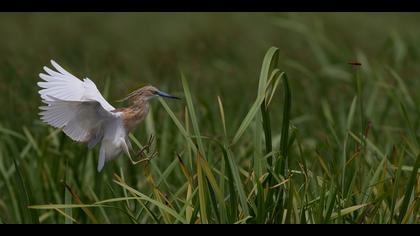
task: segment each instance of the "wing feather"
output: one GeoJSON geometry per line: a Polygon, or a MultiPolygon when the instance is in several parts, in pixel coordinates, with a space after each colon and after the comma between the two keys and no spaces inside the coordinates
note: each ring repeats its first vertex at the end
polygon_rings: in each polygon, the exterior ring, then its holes
{"type": "Polygon", "coordinates": [[[39,77],[44,81],[38,82],[38,86],[41,88],[39,92],[42,100],[46,105],[40,107],[40,111],[41,120],[54,127],[63,129],[64,133],[72,139],[79,142],[89,142],[89,146],[91,147],[97,144],[104,132],[105,125],[110,121],[120,118],[119,113],[110,112],[116,109],[106,101],[97,88],[93,81],[87,78],[82,81],[67,71],[51,59],[51,63],[56,71],[46,67],[43,68],[46,73],[40,73],[39,77]]]}
{"type": "Polygon", "coordinates": [[[118,113],[113,113],[105,110],[98,101],[69,101],[61,100],[55,97],[49,96],[49,100],[45,102],[49,105],[40,107],[42,111],[40,112],[41,120],[50,125],[57,128],[62,128],[65,134],[75,141],[82,142],[87,142],[93,139],[98,139],[97,135],[103,133],[103,129],[107,122],[120,117],[118,113]]]}
{"type": "Polygon", "coordinates": [[[52,96],[62,100],[81,101],[88,101],[93,100],[99,102],[105,110],[110,111],[115,109],[112,105],[108,103],[99,91],[93,81],[87,78],[82,81],[67,71],[54,61],[51,59],[51,63],[57,71],[52,70],[45,66],[44,69],[47,74],[43,73],[40,73],[39,76],[44,82],[38,82],[38,86],[42,89],[38,92],[41,96],[42,100],[49,101],[49,97],[47,96],[52,96]]]}
{"type": "Polygon", "coordinates": [[[55,69],[63,75],[70,79],[77,80],[75,81],[79,80],[79,79],[67,71],[63,68],[57,63],[53,60],[51,60],[51,64],[53,65],[55,69]]]}

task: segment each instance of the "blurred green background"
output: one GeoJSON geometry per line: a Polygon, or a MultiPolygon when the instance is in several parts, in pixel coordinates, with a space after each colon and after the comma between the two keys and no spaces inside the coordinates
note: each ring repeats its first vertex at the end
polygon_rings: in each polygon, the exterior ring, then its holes
{"type": "MultiPolygon", "coordinates": [[[[49,60],[53,59],[80,78],[89,76],[103,92],[107,78],[111,84],[109,95],[112,104],[117,105],[112,101],[122,97],[142,84],[148,83],[175,93],[181,90],[179,77],[181,69],[188,76],[199,100],[213,105],[216,95],[222,95],[227,108],[240,109],[243,104],[245,111],[254,98],[262,57],[269,46],[278,46],[281,52],[280,67],[288,73],[297,92],[294,98],[299,105],[293,111],[311,114],[319,109],[319,96],[333,101],[347,95],[346,85],[351,86],[348,61],[363,56],[371,65],[364,65],[364,70],[370,70],[370,66],[383,68],[387,65],[396,67],[411,89],[418,88],[420,37],[418,26],[420,14],[398,13],[1,13],[0,18],[0,101],[0,123],[5,126],[17,128],[23,125],[30,126],[37,117],[39,100],[36,83],[44,65],[49,65],[49,60]]],[[[241,114],[228,112],[227,117],[241,114]]]]}
{"type": "MultiPolygon", "coordinates": [[[[351,104],[356,94],[354,83],[354,71],[348,62],[354,60],[361,61],[360,76],[364,85],[364,110],[366,118],[372,125],[368,138],[384,153],[391,155],[397,145],[403,154],[408,146],[411,152],[400,158],[397,166],[412,165],[417,150],[413,140],[418,139],[420,89],[420,13],[0,13],[0,174],[0,221],[5,222],[25,222],[29,219],[22,216],[28,207],[21,194],[14,161],[18,160],[26,187],[34,193],[31,197],[31,204],[63,203],[65,190],[61,181],[69,173],[66,178],[86,202],[122,196],[110,185],[111,171],[116,172],[124,167],[128,182],[142,191],[148,192],[143,175],[124,158],[111,163],[103,176],[96,173],[97,151],[88,151],[84,146],[76,144],[39,121],[38,108],[41,104],[36,83],[43,66],[50,66],[49,60],[53,59],[79,78],[87,77],[93,80],[113,106],[123,106],[115,101],[142,85],[149,84],[175,95],[183,96],[180,72],[185,74],[191,89],[201,133],[205,136],[220,138],[223,134],[216,97],[221,96],[225,109],[226,123],[229,139],[233,136],[255,100],[262,61],[268,48],[274,46],[280,49],[279,68],[288,74],[292,95],[291,125],[297,128],[305,157],[312,171],[320,176],[332,175],[331,179],[339,179],[340,170],[336,160],[346,151],[348,160],[355,152],[357,144],[354,140],[342,150],[341,143],[348,138],[346,124],[351,104]],[[405,103],[409,124],[394,101],[405,103]],[[317,161],[323,157],[331,173],[319,166],[317,161]]],[[[162,188],[165,193],[175,193],[185,181],[181,171],[174,167],[175,153],[185,149],[185,141],[159,102],[152,101],[153,118],[160,154],[152,170],[160,177],[164,171],[169,170],[162,188]]],[[[360,199],[346,201],[345,207],[366,202],[363,196],[359,196],[359,186],[368,186],[373,172],[380,162],[375,152],[371,152],[368,159],[361,161],[362,169],[353,191],[360,199]]],[[[235,160],[241,168],[241,174],[252,173],[251,161],[254,137],[252,132],[247,132],[235,148],[235,160]]],[[[274,147],[278,146],[283,101],[281,92],[275,98],[270,109],[274,147]]],[[[185,102],[167,101],[181,121],[184,117],[185,102]]],[[[41,216],[41,222],[63,222],[62,216],[48,212],[41,216]]],[[[143,143],[147,141],[146,127],[143,122],[133,135],[143,143]]],[[[219,153],[209,148],[210,163],[214,166],[219,165],[219,153]]],[[[124,214],[111,214],[111,222],[127,222],[124,214]]],[[[410,172],[404,172],[400,187],[402,194],[410,172]]],[[[79,211],[81,222],[90,222],[79,211]]],[[[247,188],[252,190],[252,183],[243,180],[247,188]]],[[[383,189],[384,196],[391,191],[388,187],[383,189]]],[[[299,169],[294,158],[293,168],[299,169]]],[[[314,191],[313,199],[321,194],[314,191]]]]}

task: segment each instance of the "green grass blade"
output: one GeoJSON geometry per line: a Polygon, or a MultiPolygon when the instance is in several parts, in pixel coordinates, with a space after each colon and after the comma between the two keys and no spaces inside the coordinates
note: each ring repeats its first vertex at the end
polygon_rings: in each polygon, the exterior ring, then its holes
{"type": "MultiPolygon", "coordinates": [[[[165,205],[160,202],[153,199],[125,184],[116,180],[113,181],[130,192],[140,197],[141,200],[144,200],[149,202],[158,207],[169,214],[173,216],[181,222],[186,224],[186,220],[181,216],[173,209],[165,205]]],[[[104,201],[100,202],[97,204],[105,203],[103,202],[104,201]]]]}
{"type": "MultiPolygon", "coordinates": [[[[417,172],[420,166],[420,154],[418,154],[416,158],[416,161],[413,167],[413,169],[408,182],[405,188],[406,189],[403,202],[400,208],[398,222],[401,223],[406,216],[411,197],[414,189],[415,189],[417,182],[417,177],[418,173],[417,172]]],[[[419,216],[414,216],[417,217],[419,216]]]]}
{"type": "Polygon", "coordinates": [[[213,174],[209,164],[207,161],[199,156],[197,161],[198,161],[200,166],[204,172],[211,187],[215,194],[218,204],[219,209],[220,207],[220,218],[221,222],[226,222],[227,218],[227,216],[225,202],[222,192],[218,184],[217,183],[215,176],[213,174]]]}
{"type": "Polygon", "coordinates": [[[26,187],[24,178],[23,178],[21,170],[19,165],[15,158],[13,158],[13,162],[15,167],[16,185],[18,198],[22,208],[24,218],[23,219],[23,223],[36,223],[38,222],[38,218],[27,208],[30,204],[31,201],[30,198],[27,187],[26,187]]]}
{"type": "Polygon", "coordinates": [[[291,93],[289,85],[288,78],[286,74],[283,74],[284,94],[283,116],[281,133],[280,148],[281,158],[278,165],[279,169],[278,170],[281,175],[284,176],[288,167],[288,146],[289,130],[291,106],[291,93]]]}
{"type": "Polygon", "coordinates": [[[356,205],[340,210],[340,212],[335,212],[331,214],[331,220],[333,220],[339,217],[343,217],[344,216],[352,213],[360,209],[369,205],[370,204],[358,204],[360,205],[356,205]]]}
{"type": "Polygon", "coordinates": [[[175,124],[181,133],[182,135],[190,145],[192,149],[196,152],[198,151],[196,146],[190,137],[190,136],[184,127],[167,104],[162,98],[159,98],[159,100],[168,114],[169,114],[172,120],[175,124]]]}
{"type": "Polygon", "coordinates": [[[203,158],[206,158],[205,153],[204,145],[203,144],[200,133],[199,126],[194,106],[192,100],[192,98],[188,83],[186,79],[182,73],[181,76],[185,97],[187,104],[188,110],[195,135],[197,139],[198,148],[203,158]]]}
{"type": "Polygon", "coordinates": [[[258,112],[263,101],[264,101],[264,97],[258,97],[245,117],[240,126],[235,134],[231,143],[231,145],[233,145],[238,142],[238,141],[245,131],[249,126],[252,121],[258,112]]]}
{"type": "Polygon", "coordinates": [[[226,137],[227,137],[226,122],[223,104],[221,100],[220,96],[217,96],[219,108],[220,115],[223,129],[224,135],[226,137]]]}
{"type": "Polygon", "coordinates": [[[245,215],[244,217],[245,217],[249,216],[249,212],[246,195],[245,192],[242,182],[240,178],[238,167],[234,161],[233,156],[230,150],[226,147],[225,147],[227,159],[228,159],[228,163],[229,169],[228,171],[231,171],[232,175],[238,194],[240,200],[241,208],[245,215]]]}
{"type": "MultiPolygon", "coordinates": [[[[65,218],[65,224],[71,224],[74,222],[75,222],[72,216],[73,216],[72,212],[73,213],[71,208],[66,208],[64,212],[65,212],[65,216],[68,216],[66,217],[65,218]]],[[[70,191],[65,188],[64,189],[64,197],[65,197],[64,201],[66,205],[70,205],[72,204],[72,200],[70,191]]],[[[70,173],[71,173],[68,165],[68,161],[66,160],[65,179],[65,184],[69,185],[68,184],[70,179],[70,173]]]]}
{"type": "Polygon", "coordinates": [[[208,224],[207,207],[206,198],[205,196],[206,190],[204,178],[201,166],[200,165],[199,161],[197,161],[197,178],[198,182],[199,198],[200,215],[200,219],[201,223],[206,224],[208,224]]]}

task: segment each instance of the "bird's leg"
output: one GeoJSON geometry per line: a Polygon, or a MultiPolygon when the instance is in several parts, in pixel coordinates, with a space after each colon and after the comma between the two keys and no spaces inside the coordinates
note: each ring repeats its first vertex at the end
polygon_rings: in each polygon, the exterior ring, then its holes
{"type": "Polygon", "coordinates": [[[138,164],[147,160],[143,159],[137,161],[133,160],[128,150],[129,149],[124,148],[124,145],[123,147],[125,153],[126,153],[130,160],[133,165],[134,165],[138,164]]]}
{"type": "Polygon", "coordinates": [[[150,135],[148,142],[148,143],[143,146],[143,148],[136,153],[136,156],[141,156],[145,158],[147,157],[144,157],[148,155],[145,155],[144,151],[146,150],[148,154],[150,152],[150,148],[152,145],[154,140],[154,136],[152,135],[150,135]]]}
{"type": "Polygon", "coordinates": [[[143,148],[137,153],[138,156],[142,156],[143,157],[142,161],[149,161],[156,157],[158,153],[156,152],[158,151],[154,150],[151,153],[150,146],[151,148],[155,139],[155,136],[151,134],[148,140],[147,144],[145,144],[143,148]],[[145,154],[145,151],[147,151],[147,154],[145,154]]]}
{"type": "MultiPolygon", "coordinates": [[[[144,158],[137,161],[131,160],[133,159],[129,156],[130,159],[133,165],[140,164],[138,163],[149,161],[153,159],[155,156],[156,158],[157,152],[153,152],[155,153],[151,153],[153,154],[147,157],[144,157],[144,158]]],[[[144,153],[142,152],[148,147],[146,146],[142,148],[137,154],[137,156],[143,156],[144,153]]]]}
{"type": "Polygon", "coordinates": [[[140,156],[144,157],[145,156],[144,153],[144,151],[149,147],[146,145],[144,146],[137,152],[135,156],[140,156]]]}
{"type": "Polygon", "coordinates": [[[130,154],[128,146],[125,140],[126,139],[120,138],[121,144],[122,144],[122,148],[125,154],[131,159],[131,154],[130,154]]]}
{"type": "Polygon", "coordinates": [[[133,148],[129,138],[127,136],[126,140],[125,140],[129,150],[133,150],[133,148]]]}
{"type": "Polygon", "coordinates": [[[125,153],[129,158],[133,165],[137,164],[141,161],[137,161],[137,162],[133,160],[130,153],[129,148],[127,144],[123,138],[121,138],[121,141],[123,150],[125,153]]]}
{"type": "Polygon", "coordinates": [[[138,164],[142,162],[149,161],[155,157],[156,157],[157,153],[155,150],[150,156],[145,155],[144,152],[146,149],[148,153],[150,152],[149,149],[152,144],[154,140],[154,136],[152,134],[149,139],[147,144],[145,144],[139,152],[137,152],[135,156],[140,156],[144,157],[144,158],[137,161],[134,161],[131,156],[129,152],[129,148],[126,142],[122,140],[123,145],[123,149],[125,153],[126,153],[133,165],[134,165],[138,164]]]}
{"type": "MultiPolygon", "coordinates": [[[[153,151],[149,156],[147,159],[151,160],[157,156],[158,152],[155,150],[153,150],[153,151]]],[[[150,147],[153,141],[154,141],[154,137],[152,134],[151,137],[150,137],[148,146],[149,147],[150,147]]],[[[148,147],[148,154],[149,152],[150,154],[150,151],[148,147]]]]}
{"type": "Polygon", "coordinates": [[[151,147],[154,141],[155,136],[152,134],[151,134],[148,141],[147,147],[147,151],[149,154],[150,150],[149,147],[151,147]]]}
{"type": "Polygon", "coordinates": [[[149,152],[149,156],[145,159],[151,160],[156,157],[158,153],[157,152],[156,150],[153,150],[153,152],[150,151],[150,146],[151,148],[154,141],[155,137],[154,135],[150,135],[148,142],[147,146],[146,144],[147,152],[148,154],[149,152]]]}

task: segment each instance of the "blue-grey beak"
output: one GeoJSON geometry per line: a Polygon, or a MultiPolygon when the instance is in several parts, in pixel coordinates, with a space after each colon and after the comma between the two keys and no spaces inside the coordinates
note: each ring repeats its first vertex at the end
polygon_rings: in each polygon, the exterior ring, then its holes
{"type": "Polygon", "coordinates": [[[160,96],[161,97],[169,98],[174,99],[180,99],[179,97],[173,96],[164,92],[160,91],[156,91],[156,95],[160,96]]]}

